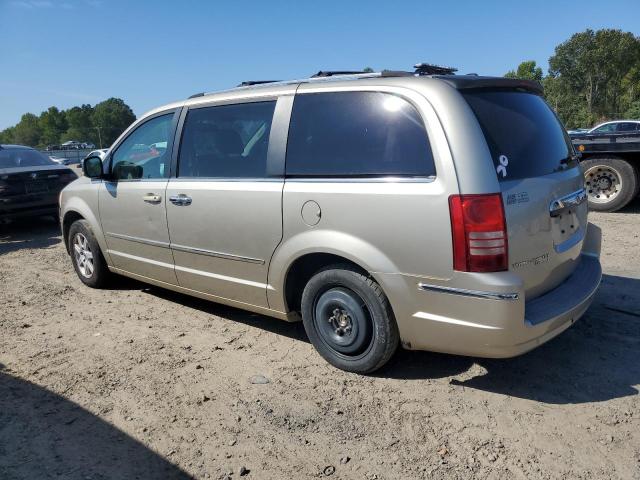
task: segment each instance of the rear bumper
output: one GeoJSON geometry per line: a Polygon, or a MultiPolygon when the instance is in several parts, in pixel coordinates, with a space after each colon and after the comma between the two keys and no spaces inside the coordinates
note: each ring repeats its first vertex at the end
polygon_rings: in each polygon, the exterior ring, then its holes
{"type": "Polygon", "coordinates": [[[0,219],[9,219],[45,215],[58,215],[58,198],[59,192],[48,192],[41,194],[29,194],[4,197],[0,195],[0,219]]]}
{"type": "Polygon", "coordinates": [[[20,218],[48,215],[55,215],[57,218],[59,209],[57,204],[47,204],[45,205],[40,205],[17,209],[6,210],[0,209],[0,219],[5,220],[20,218]]]}
{"type": "MultiPolygon", "coordinates": [[[[559,286],[543,295],[527,302],[524,292],[515,275],[505,272],[500,276],[487,276],[488,288],[484,290],[424,288],[429,279],[400,275],[391,276],[382,281],[403,282],[407,292],[403,298],[389,296],[397,319],[403,346],[410,349],[435,351],[481,357],[502,358],[520,355],[546,342],[568,328],[583,315],[591,303],[599,286],[602,273],[599,259],[600,247],[600,228],[590,224],[578,263],[573,273],[559,286]]],[[[392,292],[398,291],[395,286],[390,288],[392,292]]]]}

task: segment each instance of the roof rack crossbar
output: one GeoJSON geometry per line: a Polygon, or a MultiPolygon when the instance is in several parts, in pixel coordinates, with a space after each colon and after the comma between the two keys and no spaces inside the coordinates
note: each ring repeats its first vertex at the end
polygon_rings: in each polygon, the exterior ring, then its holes
{"type": "Polygon", "coordinates": [[[315,74],[310,77],[311,78],[316,78],[336,76],[345,75],[351,75],[366,74],[371,72],[359,71],[323,71],[321,70],[315,74]]]}
{"type": "Polygon", "coordinates": [[[238,87],[242,87],[272,83],[279,82],[282,80],[252,80],[248,81],[244,81],[239,84],[238,87]]]}
{"type": "Polygon", "coordinates": [[[415,73],[419,75],[451,75],[458,71],[458,69],[453,67],[442,66],[433,64],[423,63],[419,63],[414,65],[415,73]]]}

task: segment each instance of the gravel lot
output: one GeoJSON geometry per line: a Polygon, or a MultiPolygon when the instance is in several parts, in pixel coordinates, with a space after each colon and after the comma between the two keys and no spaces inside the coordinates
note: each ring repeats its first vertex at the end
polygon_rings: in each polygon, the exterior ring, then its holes
{"type": "Polygon", "coordinates": [[[344,479],[479,478],[607,478],[640,479],[640,200],[621,213],[591,215],[591,220],[603,228],[603,283],[593,306],[582,320],[555,340],[524,356],[508,360],[487,360],[400,350],[389,365],[372,377],[347,374],[328,366],[309,345],[301,324],[290,324],[121,279],[111,290],[91,290],[77,280],[54,221],[46,219],[0,227],[0,479],[248,478],[265,479],[339,478],[344,479]]]}

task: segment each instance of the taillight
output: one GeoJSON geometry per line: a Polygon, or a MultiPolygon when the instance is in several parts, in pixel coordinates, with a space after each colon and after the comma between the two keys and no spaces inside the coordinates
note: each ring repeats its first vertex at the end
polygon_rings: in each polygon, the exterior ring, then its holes
{"type": "Polygon", "coordinates": [[[508,249],[505,217],[501,193],[492,194],[452,195],[449,200],[453,242],[453,265],[455,270],[473,272],[488,272],[503,271],[508,269],[508,249]]]}

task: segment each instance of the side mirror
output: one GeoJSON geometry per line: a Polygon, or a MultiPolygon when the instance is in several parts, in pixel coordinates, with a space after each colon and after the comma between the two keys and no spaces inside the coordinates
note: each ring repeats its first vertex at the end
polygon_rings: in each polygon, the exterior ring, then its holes
{"type": "Polygon", "coordinates": [[[101,158],[98,156],[92,156],[85,159],[82,166],[84,175],[90,178],[101,178],[103,175],[103,166],[101,158]]]}

